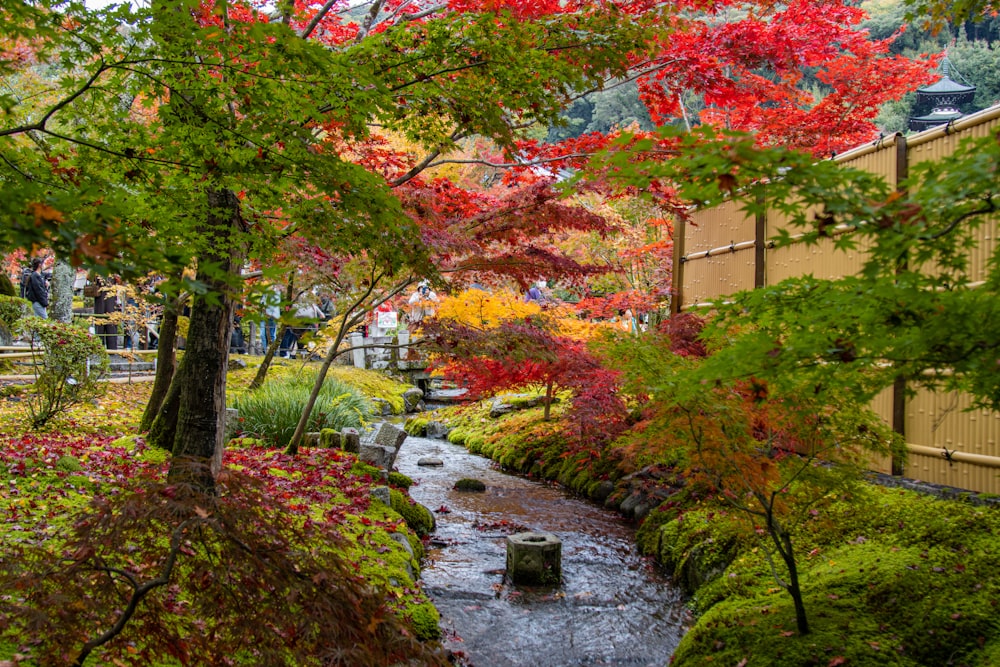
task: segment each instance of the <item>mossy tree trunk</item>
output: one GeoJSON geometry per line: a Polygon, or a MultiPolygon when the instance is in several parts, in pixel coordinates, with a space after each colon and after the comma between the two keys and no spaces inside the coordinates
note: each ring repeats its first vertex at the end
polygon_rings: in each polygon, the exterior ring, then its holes
{"type": "Polygon", "coordinates": [[[53,268],[52,277],[50,285],[50,299],[49,319],[69,324],[72,322],[72,309],[73,287],[76,272],[69,263],[61,259],[57,259],[53,268]]]}
{"type": "Polygon", "coordinates": [[[189,484],[205,492],[213,492],[215,475],[220,470],[224,435],[226,377],[233,315],[236,302],[232,293],[240,284],[240,270],[244,256],[239,237],[242,226],[238,199],[232,191],[222,189],[208,192],[208,211],[204,232],[211,241],[209,250],[199,257],[199,266],[212,266],[212,272],[199,270],[199,280],[205,283],[208,296],[195,296],[192,300],[189,330],[184,354],[150,431],[150,442],[173,451],[169,477],[172,481],[189,484]]]}

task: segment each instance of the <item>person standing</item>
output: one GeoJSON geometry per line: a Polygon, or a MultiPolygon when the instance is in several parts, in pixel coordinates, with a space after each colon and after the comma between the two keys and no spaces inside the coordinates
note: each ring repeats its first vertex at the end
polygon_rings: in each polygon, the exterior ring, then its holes
{"type": "Polygon", "coordinates": [[[435,313],[435,304],[439,301],[436,293],[430,289],[428,281],[421,281],[418,285],[417,290],[412,294],[408,300],[409,312],[409,322],[415,325],[422,321],[423,319],[432,317],[435,313]]]}
{"type": "Polygon", "coordinates": [[[49,288],[45,277],[42,272],[43,260],[36,257],[31,260],[31,272],[28,276],[24,292],[24,298],[31,302],[34,315],[43,318],[47,318],[47,310],[49,303],[49,288]]]}
{"type": "Polygon", "coordinates": [[[277,322],[281,314],[280,308],[282,295],[280,289],[277,285],[272,285],[262,295],[260,303],[263,308],[264,318],[261,325],[261,339],[265,353],[276,336],[277,326],[277,322]]]}

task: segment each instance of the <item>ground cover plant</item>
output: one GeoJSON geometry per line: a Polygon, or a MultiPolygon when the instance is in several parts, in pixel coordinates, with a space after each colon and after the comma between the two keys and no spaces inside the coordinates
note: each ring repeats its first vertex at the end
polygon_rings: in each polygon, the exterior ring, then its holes
{"type": "Polygon", "coordinates": [[[148,445],[135,429],[149,384],[110,385],[99,405],[73,408],[56,427],[24,432],[22,391],[11,391],[0,403],[1,505],[5,510],[0,535],[0,659],[25,664],[338,664],[379,665],[414,657],[429,665],[439,661],[424,641],[437,637],[437,612],[415,584],[422,544],[400,514],[370,496],[371,487],[382,484],[380,472],[339,450],[305,449],[293,458],[278,449],[254,446],[227,449],[216,496],[208,496],[166,479],[170,453],[148,445]]]}

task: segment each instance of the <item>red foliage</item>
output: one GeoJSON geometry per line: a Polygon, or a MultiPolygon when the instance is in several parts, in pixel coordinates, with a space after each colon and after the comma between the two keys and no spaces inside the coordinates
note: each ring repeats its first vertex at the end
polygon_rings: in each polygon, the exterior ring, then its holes
{"type": "Polygon", "coordinates": [[[681,356],[706,357],[708,352],[699,337],[705,325],[705,320],[691,313],[678,313],[665,321],[659,326],[659,331],[668,337],[671,351],[681,356]]]}
{"type": "Polygon", "coordinates": [[[519,321],[509,321],[486,331],[451,321],[438,321],[427,324],[423,333],[432,342],[432,348],[447,359],[436,368],[449,379],[468,389],[470,397],[476,398],[531,386],[544,387],[546,399],[553,398],[557,391],[569,391],[572,398],[567,420],[571,425],[568,435],[577,446],[586,447],[611,440],[625,428],[626,407],[618,393],[619,373],[604,367],[596,356],[589,351],[585,342],[554,334],[541,316],[519,321]]]}

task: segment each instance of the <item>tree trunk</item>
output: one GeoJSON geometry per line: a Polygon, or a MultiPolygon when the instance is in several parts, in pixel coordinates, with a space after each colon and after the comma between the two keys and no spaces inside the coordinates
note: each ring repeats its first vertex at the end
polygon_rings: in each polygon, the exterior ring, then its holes
{"type": "Polygon", "coordinates": [[[543,421],[549,421],[550,417],[550,411],[553,395],[553,382],[549,381],[546,385],[546,393],[544,399],[543,421]]]}
{"type": "MultiPolygon", "coordinates": [[[[199,266],[214,266],[214,274],[199,270],[199,279],[208,287],[208,294],[193,297],[186,348],[157,421],[170,419],[176,401],[176,419],[172,441],[172,457],[169,479],[190,484],[205,492],[213,492],[215,476],[221,467],[224,429],[226,376],[233,314],[235,306],[232,290],[241,287],[240,270],[244,254],[239,237],[241,224],[239,202],[235,194],[228,190],[209,191],[205,236],[210,239],[210,249],[198,257],[199,266]]],[[[170,424],[162,424],[163,434],[170,431],[170,424]]],[[[154,432],[159,429],[154,421],[154,432]]]]}
{"type": "Polygon", "coordinates": [[[288,324],[284,323],[277,329],[275,337],[270,344],[254,378],[247,389],[252,391],[262,386],[264,382],[271,363],[280,346],[282,339],[288,328],[288,324]]]}
{"type": "MultiPolygon", "coordinates": [[[[166,397],[176,370],[176,354],[175,349],[179,312],[187,296],[181,296],[165,304],[158,333],[156,365],[156,374],[151,394],[140,423],[140,430],[149,431],[166,397]]],[[[172,449],[172,442],[164,447],[172,449]]]]}
{"type": "Polygon", "coordinates": [[[808,635],[810,631],[797,571],[797,565],[791,540],[788,534],[774,518],[770,511],[768,511],[767,520],[767,528],[778,551],[787,568],[789,576],[787,590],[792,598],[794,607],[798,632],[800,636],[808,635]]]}
{"type": "Polygon", "coordinates": [[[53,268],[50,290],[51,299],[48,313],[49,319],[67,324],[72,323],[72,307],[73,287],[76,273],[69,263],[59,258],[53,268]]]}

